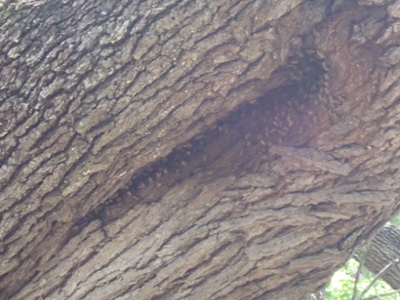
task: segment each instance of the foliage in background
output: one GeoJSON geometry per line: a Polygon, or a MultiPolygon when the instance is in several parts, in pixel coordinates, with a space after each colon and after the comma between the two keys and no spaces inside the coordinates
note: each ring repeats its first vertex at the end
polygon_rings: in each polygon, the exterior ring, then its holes
{"type": "MultiPolygon", "coordinates": [[[[359,264],[354,258],[351,258],[344,267],[338,270],[333,276],[325,291],[325,300],[351,300],[352,297],[359,264]]],[[[380,295],[389,293],[394,291],[386,282],[379,278],[378,280],[363,298],[364,299],[396,300],[400,300],[400,294],[396,293],[388,296],[379,297],[380,295]]],[[[362,292],[370,283],[376,275],[369,271],[364,267],[362,267],[357,286],[358,294],[362,292]]],[[[400,227],[400,214],[389,221],[399,227],[400,227]]],[[[360,248],[354,252],[355,254],[360,255],[366,250],[360,248]]]]}
{"type": "MultiPolygon", "coordinates": [[[[328,300],[350,300],[352,296],[354,287],[355,278],[359,264],[355,259],[350,259],[343,268],[339,269],[333,276],[330,283],[326,288],[325,299],[328,300]]],[[[380,279],[379,279],[365,296],[364,299],[367,299],[368,297],[381,295],[387,293],[394,291],[387,283],[380,279]]],[[[365,268],[362,268],[361,276],[358,282],[358,289],[361,293],[365,289],[375,276],[376,275],[370,272],[365,268]]],[[[375,299],[386,300],[400,300],[400,296],[398,293],[393,295],[381,297],[375,299]]]]}
{"type": "Polygon", "coordinates": [[[400,215],[399,215],[395,217],[391,220],[389,221],[398,227],[400,227],[400,215]]]}

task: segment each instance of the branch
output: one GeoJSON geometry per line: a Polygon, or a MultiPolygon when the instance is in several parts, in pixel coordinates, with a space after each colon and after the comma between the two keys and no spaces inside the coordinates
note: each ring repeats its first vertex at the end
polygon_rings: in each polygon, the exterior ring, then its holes
{"type": "Polygon", "coordinates": [[[400,259],[396,258],[392,261],[381,270],[373,279],[366,288],[360,295],[357,299],[360,300],[362,300],[362,298],[369,290],[375,283],[379,278],[386,270],[390,268],[390,267],[394,262],[398,262],[399,260],[400,259]]]}
{"type": "Polygon", "coordinates": [[[373,296],[367,297],[369,298],[365,298],[362,300],[371,300],[386,296],[392,295],[397,293],[400,292],[400,289],[398,289],[393,291],[392,291],[388,293],[375,295],[373,296]]]}
{"type": "Polygon", "coordinates": [[[354,286],[352,300],[356,300],[357,298],[357,287],[358,283],[361,273],[362,268],[364,263],[365,257],[365,255],[363,254],[359,263],[359,266],[356,275],[354,286]]]}

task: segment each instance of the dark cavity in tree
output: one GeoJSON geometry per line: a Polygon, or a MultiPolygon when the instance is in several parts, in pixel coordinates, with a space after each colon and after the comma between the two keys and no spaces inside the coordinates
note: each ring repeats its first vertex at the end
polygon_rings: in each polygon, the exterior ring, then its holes
{"type": "Polygon", "coordinates": [[[327,127],[335,117],[334,110],[339,102],[330,95],[329,90],[328,66],[322,56],[311,50],[306,50],[298,54],[289,57],[287,65],[276,70],[272,75],[282,79],[282,86],[267,92],[253,103],[246,103],[240,106],[225,118],[219,121],[211,128],[178,147],[167,156],[152,164],[145,167],[132,178],[128,188],[120,190],[110,199],[84,217],[77,220],[67,240],[77,233],[94,219],[100,219],[104,225],[122,216],[136,205],[148,205],[159,200],[175,185],[184,180],[200,173],[207,174],[206,178],[211,181],[228,173],[242,176],[248,172],[258,172],[261,167],[275,158],[269,154],[269,147],[273,145],[295,147],[304,147],[312,143],[311,136],[327,127]]]}

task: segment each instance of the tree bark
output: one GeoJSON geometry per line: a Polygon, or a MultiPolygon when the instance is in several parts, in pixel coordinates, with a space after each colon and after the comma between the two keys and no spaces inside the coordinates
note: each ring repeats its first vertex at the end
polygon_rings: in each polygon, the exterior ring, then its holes
{"type": "Polygon", "coordinates": [[[33,7],[23,2],[16,11],[3,6],[0,41],[0,193],[0,296],[5,299],[302,299],[325,284],[334,270],[341,266],[358,243],[367,238],[399,209],[399,79],[398,18],[400,14],[400,2],[375,0],[341,1],[312,0],[252,1],[161,1],[49,0],[33,7]]]}
{"type": "Polygon", "coordinates": [[[380,277],[387,282],[394,290],[400,289],[400,268],[399,264],[395,262],[399,258],[400,250],[400,229],[396,226],[388,222],[377,234],[368,246],[365,253],[364,266],[373,273],[377,274],[389,264],[392,262],[392,264],[380,277]]]}

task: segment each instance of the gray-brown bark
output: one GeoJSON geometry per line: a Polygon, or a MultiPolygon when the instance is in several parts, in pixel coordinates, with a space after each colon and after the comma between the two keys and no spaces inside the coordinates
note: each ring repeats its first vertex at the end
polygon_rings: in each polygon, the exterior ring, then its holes
{"type": "Polygon", "coordinates": [[[8,13],[1,21],[0,126],[0,232],[1,250],[0,289],[3,299],[255,299],[302,299],[325,284],[331,273],[344,262],[355,246],[398,210],[399,182],[399,79],[398,32],[399,2],[302,0],[270,1],[97,1],[66,0],[54,1],[8,13]]]}
{"type": "Polygon", "coordinates": [[[400,229],[396,226],[388,222],[377,234],[368,246],[364,255],[364,266],[373,273],[377,274],[389,264],[392,262],[392,265],[380,276],[384,280],[395,290],[400,289],[400,267],[398,263],[395,263],[396,259],[399,259],[400,251],[400,229]]]}

